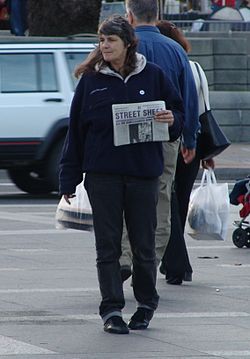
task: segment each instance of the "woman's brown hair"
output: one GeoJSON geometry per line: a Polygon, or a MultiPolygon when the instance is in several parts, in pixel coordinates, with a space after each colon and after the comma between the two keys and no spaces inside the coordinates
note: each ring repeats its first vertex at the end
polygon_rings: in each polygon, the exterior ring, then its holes
{"type": "MultiPolygon", "coordinates": [[[[136,56],[137,40],[133,28],[124,17],[117,15],[113,15],[102,22],[99,27],[98,31],[98,35],[115,35],[119,36],[127,47],[127,54],[122,72],[125,77],[134,70],[136,66],[136,56]]],[[[89,72],[95,72],[96,70],[95,66],[98,65],[99,70],[100,69],[108,65],[108,64],[103,58],[102,54],[100,50],[100,46],[98,45],[95,50],[90,53],[86,60],[76,67],[75,74],[77,78],[83,74],[89,72]]]]}
{"type": "Polygon", "coordinates": [[[160,20],[158,21],[157,21],[156,25],[162,34],[172,39],[181,45],[187,53],[190,52],[191,48],[191,46],[189,42],[186,38],[183,33],[180,29],[176,27],[176,25],[166,20],[160,20]]]}

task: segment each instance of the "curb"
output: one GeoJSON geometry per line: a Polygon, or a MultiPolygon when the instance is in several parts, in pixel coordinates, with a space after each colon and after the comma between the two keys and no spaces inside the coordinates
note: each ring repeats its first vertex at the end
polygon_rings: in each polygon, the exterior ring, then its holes
{"type": "MultiPolygon", "coordinates": [[[[222,168],[218,167],[214,169],[214,170],[217,180],[234,181],[245,178],[248,176],[250,176],[250,169],[246,168],[222,168]]],[[[200,180],[202,176],[203,170],[204,169],[200,169],[197,176],[197,179],[200,180]]]]}

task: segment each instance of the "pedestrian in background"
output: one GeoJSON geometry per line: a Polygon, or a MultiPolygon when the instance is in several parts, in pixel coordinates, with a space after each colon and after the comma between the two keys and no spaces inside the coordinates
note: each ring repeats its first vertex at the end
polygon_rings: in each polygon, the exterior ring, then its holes
{"type": "MultiPolygon", "coordinates": [[[[179,218],[172,218],[172,226],[170,240],[165,253],[160,269],[162,273],[166,274],[166,279],[169,284],[181,284],[183,280],[192,281],[192,273],[193,271],[189,259],[184,237],[184,232],[190,196],[191,192],[201,164],[203,168],[214,167],[214,163],[213,159],[201,161],[198,147],[194,160],[186,164],[181,153],[178,154],[176,170],[174,183],[175,193],[171,195],[177,197],[172,199],[175,203],[175,217],[179,215],[179,218]],[[178,229],[178,224],[181,226],[181,230],[178,229]]],[[[205,112],[204,99],[210,110],[208,82],[205,74],[201,66],[197,63],[190,61],[191,68],[194,76],[198,96],[199,110],[199,115],[205,112]],[[202,85],[197,71],[196,64],[199,68],[202,80],[202,85]]],[[[157,26],[161,33],[167,37],[172,39],[181,45],[187,53],[191,50],[191,45],[181,30],[177,28],[174,24],[166,20],[161,20],[157,22],[157,26]]]]}
{"type": "MultiPolygon", "coordinates": [[[[181,151],[184,161],[187,163],[191,162],[195,156],[196,138],[199,127],[198,108],[198,101],[196,88],[193,76],[187,55],[183,48],[175,41],[161,34],[156,25],[158,17],[158,0],[125,0],[126,11],[126,15],[129,22],[135,29],[136,35],[139,41],[138,47],[138,51],[146,56],[147,60],[155,63],[160,66],[171,79],[174,84],[179,90],[183,98],[185,113],[185,121],[180,152],[181,151]]],[[[156,251],[156,257],[157,265],[159,264],[163,256],[169,240],[171,227],[171,215],[170,210],[171,194],[171,190],[175,172],[177,157],[180,145],[180,140],[171,143],[167,142],[163,142],[164,166],[164,172],[160,178],[159,193],[159,199],[157,209],[156,251]]],[[[123,281],[129,278],[132,272],[131,265],[131,253],[126,233],[123,237],[123,249],[120,261],[123,281]]]]}
{"type": "Polygon", "coordinates": [[[137,40],[133,29],[122,16],[113,16],[102,23],[99,28],[99,45],[77,69],[76,75],[81,77],[74,96],[71,107],[69,127],[64,146],[60,167],[60,192],[68,203],[74,195],[75,188],[82,180],[84,171],[86,173],[84,185],[87,191],[92,208],[96,244],[98,277],[102,299],[100,304],[99,311],[106,333],[127,334],[130,329],[146,329],[158,305],[159,297],[155,287],[156,281],[155,246],[156,211],[158,192],[158,178],[163,172],[162,142],[148,142],[119,146],[114,146],[112,104],[144,102],[156,100],[164,100],[168,110],[160,111],[155,115],[155,121],[168,123],[170,139],[175,141],[181,134],[184,120],[182,100],[172,83],[161,69],[153,63],[147,63],[143,55],[136,53],[137,40]],[[138,308],[127,325],[122,318],[122,310],[125,304],[119,260],[121,253],[121,241],[123,229],[123,218],[125,218],[133,255],[133,288],[138,308]]]}
{"type": "Polygon", "coordinates": [[[10,21],[11,33],[17,36],[25,36],[25,31],[26,31],[28,27],[27,22],[27,0],[7,0],[8,11],[10,16],[10,21]]]}

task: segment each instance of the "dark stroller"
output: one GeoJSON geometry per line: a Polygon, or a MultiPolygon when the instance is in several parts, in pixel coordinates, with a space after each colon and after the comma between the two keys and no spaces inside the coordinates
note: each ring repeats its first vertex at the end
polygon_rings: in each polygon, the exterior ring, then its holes
{"type": "Polygon", "coordinates": [[[232,235],[232,240],[236,247],[241,248],[245,246],[250,249],[250,223],[247,219],[250,213],[250,176],[246,178],[238,181],[237,181],[234,186],[230,194],[230,204],[237,205],[242,204],[243,206],[239,212],[240,216],[242,219],[233,223],[237,227],[234,231],[232,235]]]}

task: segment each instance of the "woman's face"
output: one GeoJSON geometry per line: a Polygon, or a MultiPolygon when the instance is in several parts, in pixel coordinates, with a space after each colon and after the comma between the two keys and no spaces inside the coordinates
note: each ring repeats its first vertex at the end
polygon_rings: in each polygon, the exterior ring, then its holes
{"type": "Polygon", "coordinates": [[[99,38],[100,49],[103,57],[105,61],[110,63],[114,69],[119,71],[119,70],[124,64],[127,52],[127,47],[119,36],[115,35],[105,35],[101,34],[99,38]]]}

